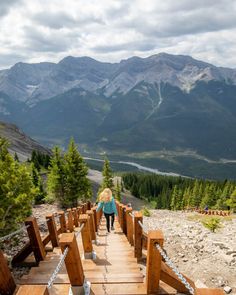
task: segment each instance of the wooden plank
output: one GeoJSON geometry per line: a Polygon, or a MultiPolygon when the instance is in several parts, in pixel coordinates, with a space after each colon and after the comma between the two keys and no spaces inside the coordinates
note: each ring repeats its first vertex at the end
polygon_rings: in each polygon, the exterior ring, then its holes
{"type": "Polygon", "coordinates": [[[28,244],[25,244],[23,248],[13,257],[12,261],[12,265],[16,265],[20,263],[24,260],[26,259],[26,257],[30,255],[32,251],[32,248],[30,242],[26,243],[28,244]]]}
{"type": "Polygon", "coordinates": [[[38,285],[39,286],[33,285],[24,285],[26,286],[21,286],[17,292],[16,295],[30,295],[34,294],[35,295],[49,295],[49,294],[48,290],[46,286],[42,286],[38,285]]]}
{"type": "MultiPolygon", "coordinates": [[[[49,278],[50,280],[51,274],[52,273],[48,273],[48,274],[34,276],[26,275],[22,277],[19,283],[21,285],[47,285],[49,278]]],[[[58,274],[54,282],[54,284],[70,284],[70,280],[69,279],[68,274],[58,274]]]]}
{"type": "MultiPolygon", "coordinates": [[[[167,284],[171,286],[175,289],[181,293],[188,293],[188,289],[185,286],[179,279],[173,271],[162,261],[161,264],[161,272],[160,279],[167,284]]],[[[190,280],[190,279],[183,275],[193,288],[195,288],[195,286],[194,282],[190,280]]]]}
{"type": "MultiPolygon", "coordinates": [[[[124,284],[117,284],[113,283],[115,284],[92,284],[91,287],[91,295],[102,295],[106,294],[113,295],[146,295],[146,285],[143,283],[138,283],[134,284],[130,283],[124,284]]],[[[162,295],[165,294],[173,295],[177,292],[172,288],[162,283],[161,284],[158,294],[162,295]]]]}

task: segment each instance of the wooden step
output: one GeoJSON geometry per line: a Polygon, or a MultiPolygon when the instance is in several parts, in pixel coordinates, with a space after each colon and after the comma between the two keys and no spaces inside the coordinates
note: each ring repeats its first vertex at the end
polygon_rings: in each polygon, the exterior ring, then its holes
{"type": "MultiPolygon", "coordinates": [[[[96,283],[100,284],[105,283],[142,283],[143,281],[143,276],[140,274],[125,273],[123,274],[113,274],[107,273],[85,272],[85,278],[92,283],[96,283]]],[[[23,277],[20,282],[21,285],[47,285],[48,282],[52,274],[48,273],[43,274],[37,273],[38,274],[27,275],[23,276],[23,277]]],[[[54,284],[69,284],[70,282],[67,274],[63,274],[59,273],[56,278],[54,282],[54,284]]]]}
{"type": "MultiPolygon", "coordinates": [[[[140,283],[132,284],[128,283],[126,284],[92,284],[91,287],[91,294],[102,295],[106,294],[113,295],[146,295],[147,293],[147,289],[145,283],[140,283]]],[[[172,295],[177,294],[176,290],[168,286],[164,283],[160,281],[160,288],[158,294],[161,295],[167,294],[172,295]]]]}
{"type": "MultiPolygon", "coordinates": [[[[106,267],[112,271],[113,271],[117,270],[121,272],[123,271],[130,270],[130,271],[135,270],[140,271],[140,267],[136,264],[138,263],[130,263],[132,264],[122,265],[122,268],[117,265],[106,265],[106,267]]],[[[58,263],[56,260],[55,262],[48,264],[50,263],[40,263],[39,267],[36,267],[30,269],[34,272],[34,273],[38,271],[45,271],[52,272],[56,267],[58,263]]],[[[96,269],[96,271],[103,270],[105,266],[105,265],[99,265],[93,262],[92,260],[90,264],[87,263],[91,261],[89,260],[83,262],[83,269],[86,271],[96,269]]],[[[65,269],[65,264],[64,265],[63,263],[62,268],[65,269]]]]}

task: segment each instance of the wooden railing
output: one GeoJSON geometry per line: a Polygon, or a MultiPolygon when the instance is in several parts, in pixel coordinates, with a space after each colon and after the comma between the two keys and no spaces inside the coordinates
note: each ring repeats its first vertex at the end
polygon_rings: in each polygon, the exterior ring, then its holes
{"type": "MultiPolygon", "coordinates": [[[[128,242],[133,246],[134,244],[134,255],[138,261],[143,257],[143,253],[142,249],[147,249],[146,278],[147,294],[158,294],[160,280],[177,290],[179,292],[186,294],[190,294],[189,291],[183,283],[175,273],[166,263],[161,256],[156,247],[156,244],[160,245],[161,248],[163,248],[164,242],[164,236],[161,230],[155,230],[149,231],[146,234],[140,224],[143,220],[142,212],[132,211],[132,208],[124,206],[123,204],[116,202],[117,209],[118,213],[118,219],[121,227],[123,231],[127,236],[128,242]]],[[[186,280],[193,289],[195,295],[222,295],[224,294],[223,290],[217,289],[197,288],[192,280],[190,280],[187,276],[183,275],[186,280]]]]}
{"type": "Polygon", "coordinates": [[[230,216],[232,212],[229,210],[221,210],[207,209],[207,210],[202,208],[190,207],[184,209],[185,212],[196,212],[201,214],[210,215],[226,216],[230,216]]]}
{"type": "Polygon", "coordinates": [[[213,210],[209,209],[207,210],[200,209],[196,209],[195,211],[201,214],[210,215],[226,216],[230,216],[231,212],[230,211],[222,210],[213,210]]]}
{"type": "MultiPolygon", "coordinates": [[[[36,262],[44,260],[46,253],[45,246],[51,241],[53,247],[60,246],[63,254],[66,248],[68,252],[65,258],[65,263],[70,282],[72,286],[82,286],[84,283],[84,272],[76,239],[76,231],[74,232],[77,226],[82,226],[81,232],[84,254],[87,258],[91,257],[93,246],[92,240],[96,239],[96,234],[102,215],[102,211],[96,213],[96,207],[91,207],[91,203],[87,203],[75,208],[67,210],[68,214],[66,218],[64,211],[58,212],[61,227],[57,228],[54,218],[55,214],[51,214],[46,216],[47,223],[49,232],[47,236],[42,239],[40,235],[36,220],[35,218],[31,217],[26,220],[25,224],[28,225],[27,230],[31,241],[14,257],[14,261],[18,263],[23,260],[33,251],[36,262]]],[[[164,245],[164,236],[161,230],[154,230],[144,233],[142,224],[143,217],[141,212],[134,211],[130,208],[116,201],[118,216],[118,221],[122,230],[131,246],[134,246],[134,256],[139,261],[143,256],[143,248],[147,249],[146,278],[147,294],[158,294],[160,280],[182,293],[186,294],[190,294],[186,286],[171,268],[167,264],[163,259],[160,252],[156,249],[158,244],[162,249],[164,245]]],[[[15,291],[16,285],[2,253],[0,251],[0,294],[11,295],[15,291]]],[[[194,295],[223,295],[223,291],[218,289],[200,289],[195,286],[194,282],[187,277],[183,276],[194,291],[194,295]]],[[[48,295],[47,286],[40,286],[34,285],[32,290],[32,286],[21,286],[19,290],[21,295],[27,294],[48,295]]]]}

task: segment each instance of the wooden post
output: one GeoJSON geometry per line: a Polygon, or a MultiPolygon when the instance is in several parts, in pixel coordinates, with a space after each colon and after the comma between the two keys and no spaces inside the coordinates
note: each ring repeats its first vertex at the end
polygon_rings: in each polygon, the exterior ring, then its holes
{"type": "Polygon", "coordinates": [[[95,231],[94,218],[93,210],[87,210],[86,213],[90,217],[89,220],[90,224],[90,228],[91,240],[94,241],[96,240],[96,235],[95,231]]]}
{"type": "Polygon", "coordinates": [[[8,267],[7,261],[6,260],[1,250],[0,251],[0,294],[12,295],[14,292],[16,288],[16,284],[15,283],[12,275],[8,267]]]}
{"type": "Polygon", "coordinates": [[[116,207],[118,215],[117,219],[118,217],[118,221],[120,224],[120,220],[119,209],[119,203],[120,205],[119,201],[116,201],[116,207]]]}
{"type": "Polygon", "coordinates": [[[119,205],[119,220],[120,226],[123,232],[123,217],[122,206],[124,205],[120,204],[119,205]]]}
{"type": "Polygon", "coordinates": [[[130,215],[132,212],[132,208],[129,207],[129,209],[127,206],[126,211],[126,217],[127,233],[127,238],[129,242],[131,245],[132,246],[134,245],[133,234],[133,219],[131,215],[130,215]]]}
{"type": "Polygon", "coordinates": [[[28,217],[25,221],[25,225],[27,226],[27,230],[29,238],[32,248],[35,258],[36,262],[38,262],[45,259],[46,254],[46,250],[45,252],[44,246],[42,242],[38,226],[35,217],[28,217]]]}
{"type": "Polygon", "coordinates": [[[147,253],[146,278],[147,290],[147,294],[154,294],[158,292],[161,273],[161,265],[162,259],[161,255],[157,249],[156,248],[156,243],[158,243],[162,248],[163,246],[164,239],[162,231],[158,230],[153,230],[148,232],[148,248],[147,253]]]}
{"type": "Polygon", "coordinates": [[[59,246],[59,242],[58,237],[56,225],[55,221],[54,214],[48,214],[47,216],[46,214],[46,219],[49,232],[51,242],[53,247],[57,247],[59,246]]]}
{"type": "Polygon", "coordinates": [[[80,224],[84,224],[84,226],[81,232],[82,239],[83,245],[84,250],[85,258],[91,258],[92,252],[93,250],[91,237],[90,232],[90,223],[89,221],[90,217],[86,214],[81,214],[79,219],[80,223],[80,224]]]}
{"type": "Polygon", "coordinates": [[[123,226],[123,232],[126,236],[127,234],[127,230],[126,215],[126,207],[127,206],[123,205],[121,211],[122,209],[121,213],[122,211],[123,226]]]}
{"type": "Polygon", "coordinates": [[[77,208],[73,208],[72,211],[74,219],[74,223],[75,227],[78,227],[78,219],[77,208]]]}
{"type": "Polygon", "coordinates": [[[70,282],[72,286],[82,286],[84,282],[84,274],[78,246],[77,243],[76,238],[74,233],[63,233],[61,236],[60,240],[60,244],[62,252],[64,253],[66,247],[69,247],[69,251],[65,259],[65,263],[70,282]]]}
{"type": "Polygon", "coordinates": [[[67,209],[68,215],[68,225],[67,223],[68,229],[71,233],[72,232],[74,231],[73,220],[72,210],[71,209],[67,209]]]}
{"type": "Polygon", "coordinates": [[[58,211],[60,223],[61,229],[61,231],[62,233],[67,232],[67,228],[66,223],[65,215],[64,211],[60,211],[59,213],[58,211]]]}
{"type": "Polygon", "coordinates": [[[77,206],[77,210],[78,222],[79,220],[80,214],[82,214],[82,208],[80,205],[78,208],[77,206]]]}
{"type": "Polygon", "coordinates": [[[98,231],[97,216],[96,207],[94,207],[92,208],[94,220],[95,232],[99,232],[98,231]]]}
{"type": "Polygon", "coordinates": [[[87,208],[87,203],[83,203],[83,214],[86,214],[87,208]]]}
{"type": "Polygon", "coordinates": [[[37,295],[49,295],[49,293],[47,287],[48,286],[38,285],[22,285],[17,292],[17,295],[28,295],[32,294],[37,295]]]}
{"type": "Polygon", "coordinates": [[[87,201],[87,210],[91,210],[91,201],[87,201]]]}
{"type": "Polygon", "coordinates": [[[96,216],[97,222],[96,220],[97,226],[97,228],[99,228],[100,222],[102,212],[102,208],[100,211],[96,212],[96,216]]]}
{"type": "Polygon", "coordinates": [[[139,224],[138,222],[140,221],[142,224],[143,218],[142,213],[140,212],[136,212],[134,215],[134,246],[135,256],[138,260],[142,258],[142,228],[139,224]]]}

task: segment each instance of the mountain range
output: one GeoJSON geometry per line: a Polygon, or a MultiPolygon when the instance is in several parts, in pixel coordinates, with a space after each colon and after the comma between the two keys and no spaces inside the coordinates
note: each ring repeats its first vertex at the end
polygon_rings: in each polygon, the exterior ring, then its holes
{"type": "Polygon", "coordinates": [[[57,144],[66,145],[71,135],[78,142],[83,152],[99,154],[106,152],[115,158],[119,157],[123,159],[137,161],[142,164],[147,164],[167,170],[192,176],[205,177],[233,177],[236,170],[235,160],[236,156],[236,69],[217,67],[208,63],[196,60],[189,56],[162,53],[145,58],[134,57],[115,63],[100,62],[88,57],[66,57],[58,63],[42,63],[34,64],[18,63],[9,69],[0,71],[0,119],[16,123],[28,133],[38,140],[49,145],[57,144]]]}

